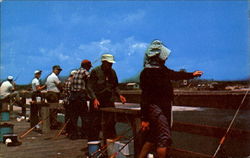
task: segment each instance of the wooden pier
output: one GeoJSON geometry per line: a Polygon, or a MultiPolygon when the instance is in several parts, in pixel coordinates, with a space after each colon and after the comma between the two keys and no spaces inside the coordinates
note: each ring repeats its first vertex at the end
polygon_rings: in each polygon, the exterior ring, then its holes
{"type": "MultiPolygon", "coordinates": [[[[209,110],[202,111],[174,112],[173,137],[174,144],[171,149],[171,154],[173,158],[207,158],[212,157],[212,151],[214,151],[219,143],[219,139],[223,136],[229,123],[222,119],[226,118],[230,120],[235,111],[241,102],[246,92],[220,91],[177,91],[174,92],[175,96],[175,106],[179,106],[205,108],[209,108],[209,110]],[[193,150],[193,148],[187,145],[191,143],[196,144],[196,146],[203,146],[203,148],[193,150]],[[230,116],[220,114],[220,111],[224,113],[229,113],[230,116]],[[211,116],[207,115],[211,108],[211,116]],[[209,116],[207,118],[203,117],[203,115],[209,116]],[[197,135],[200,138],[196,138],[197,135]]],[[[11,158],[17,156],[19,152],[24,155],[20,158],[32,157],[31,155],[35,154],[37,149],[38,155],[43,155],[49,157],[84,157],[84,152],[80,150],[87,147],[87,140],[82,140],[72,141],[62,136],[57,140],[46,140],[45,137],[50,137],[55,134],[55,131],[50,131],[49,133],[41,135],[33,132],[23,140],[23,145],[11,148],[1,144],[0,157],[1,158],[1,154],[6,157],[6,153],[11,158]],[[75,150],[71,149],[75,146],[75,150]],[[70,153],[74,151],[75,154],[70,153]]],[[[250,155],[250,120],[248,123],[245,118],[241,118],[236,122],[245,128],[238,128],[238,126],[234,126],[228,138],[229,140],[225,146],[226,153],[232,157],[246,157],[250,155]]],[[[140,110],[131,108],[102,108],[103,118],[111,113],[115,114],[116,122],[125,122],[131,125],[133,134],[138,133],[140,126],[140,110]]],[[[122,91],[122,94],[127,98],[127,102],[132,103],[130,107],[138,107],[138,103],[140,102],[140,91],[122,91]]],[[[249,116],[250,112],[250,94],[248,94],[243,104],[242,111],[247,112],[244,116],[249,116]]],[[[20,122],[15,122],[15,132],[19,133],[29,128],[29,124],[25,122],[22,126],[20,122]]],[[[21,95],[23,99],[22,112],[25,113],[27,107],[30,107],[23,101],[30,97],[30,92],[22,92],[21,95]]],[[[141,147],[141,139],[135,139],[135,158],[137,157],[141,147]]]]}

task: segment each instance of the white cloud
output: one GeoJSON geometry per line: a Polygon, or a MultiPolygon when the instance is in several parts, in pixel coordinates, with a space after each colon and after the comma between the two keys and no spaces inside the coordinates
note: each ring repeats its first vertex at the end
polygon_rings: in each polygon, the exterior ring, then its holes
{"type": "Polygon", "coordinates": [[[58,45],[56,48],[52,49],[48,49],[50,50],[43,48],[39,48],[39,50],[42,54],[43,56],[48,58],[51,59],[60,59],[58,60],[62,62],[70,58],[69,55],[69,53],[67,53],[67,48],[65,48],[64,44],[62,44],[58,45]]]}
{"type": "Polygon", "coordinates": [[[127,15],[123,18],[123,22],[127,23],[138,22],[138,21],[143,19],[144,18],[146,14],[145,15],[145,11],[141,10],[138,10],[134,13],[132,13],[127,15]]]}

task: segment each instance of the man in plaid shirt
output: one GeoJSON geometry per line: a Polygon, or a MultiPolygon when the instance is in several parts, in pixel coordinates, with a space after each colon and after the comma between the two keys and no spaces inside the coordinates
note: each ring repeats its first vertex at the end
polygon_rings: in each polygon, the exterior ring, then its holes
{"type": "Polygon", "coordinates": [[[88,60],[83,60],[81,63],[81,67],[77,70],[73,76],[73,79],[71,85],[71,91],[69,99],[70,103],[70,107],[71,111],[70,117],[72,125],[72,132],[70,136],[70,139],[75,140],[73,139],[83,138],[87,135],[86,131],[87,131],[86,126],[87,122],[86,120],[88,108],[87,105],[87,100],[86,83],[89,76],[89,72],[88,72],[92,66],[90,61],[88,60]],[[81,130],[79,131],[80,135],[78,135],[77,125],[77,121],[79,116],[81,117],[82,123],[81,130]]]}
{"type": "Polygon", "coordinates": [[[69,102],[69,98],[71,91],[71,85],[73,78],[74,73],[76,73],[76,70],[72,70],[68,78],[64,83],[63,92],[63,98],[65,99],[63,99],[65,111],[65,123],[67,123],[65,132],[69,135],[72,133],[71,124],[72,124],[70,120],[71,111],[69,102]]]}

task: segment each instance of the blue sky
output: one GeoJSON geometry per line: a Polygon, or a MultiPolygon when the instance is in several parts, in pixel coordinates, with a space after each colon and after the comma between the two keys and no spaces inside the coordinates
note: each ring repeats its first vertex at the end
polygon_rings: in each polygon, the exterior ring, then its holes
{"type": "Polygon", "coordinates": [[[228,80],[233,80],[244,79],[250,76],[249,48],[248,47],[249,40],[248,27],[248,1],[242,1],[158,1],[43,1],[1,1],[1,74],[0,78],[4,79],[9,75],[18,76],[17,84],[29,84],[33,76],[33,72],[37,69],[43,70],[42,78],[45,78],[51,71],[53,65],[59,64],[63,69],[60,75],[67,76],[72,69],[79,67],[80,63],[84,58],[93,61],[99,60],[93,65],[96,66],[100,64],[100,56],[104,53],[110,53],[115,56],[116,62],[113,66],[117,73],[120,82],[137,74],[142,70],[142,66],[144,53],[149,43],[154,39],[160,39],[172,51],[170,56],[166,63],[169,68],[176,70],[184,68],[188,71],[201,70],[205,72],[201,79],[228,80]]]}

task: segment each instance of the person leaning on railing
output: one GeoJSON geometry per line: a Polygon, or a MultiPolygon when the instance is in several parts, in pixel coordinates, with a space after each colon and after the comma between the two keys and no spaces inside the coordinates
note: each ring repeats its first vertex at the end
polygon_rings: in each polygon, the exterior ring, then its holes
{"type": "MultiPolygon", "coordinates": [[[[61,81],[59,80],[58,76],[62,70],[60,66],[58,65],[54,65],[52,68],[52,72],[47,78],[46,82],[47,90],[46,99],[48,103],[59,103],[60,95],[60,90],[62,89],[63,85],[61,81]]],[[[52,115],[50,117],[51,127],[49,128],[54,129],[58,129],[59,124],[57,123],[56,118],[56,109],[51,110],[51,112],[52,115]]]]}
{"type": "Polygon", "coordinates": [[[139,158],[145,158],[148,153],[152,148],[154,146],[156,146],[156,153],[159,158],[166,158],[168,151],[168,147],[172,144],[171,135],[171,114],[173,98],[173,88],[170,80],[177,80],[190,79],[201,75],[204,73],[201,71],[196,71],[192,73],[182,72],[177,72],[172,70],[168,68],[164,65],[171,51],[163,45],[161,41],[155,39],[150,45],[147,50],[145,54],[144,67],[140,75],[140,86],[142,90],[140,107],[141,105],[141,115],[142,113],[141,121],[142,119],[141,125],[142,131],[145,131],[145,143],[141,151],[139,158]]]}
{"type": "MultiPolygon", "coordinates": [[[[102,107],[114,107],[114,98],[117,97],[121,100],[122,103],[125,103],[126,101],[125,97],[121,96],[119,91],[118,84],[118,79],[115,70],[111,68],[114,62],[115,64],[115,61],[113,55],[109,54],[103,54],[101,58],[102,62],[101,66],[98,66],[94,68],[91,72],[90,77],[87,84],[87,89],[89,92],[90,97],[92,101],[91,100],[90,109],[90,116],[89,120],[92,121],[91,125],[91,132],[89,138],[89,140],[98,140],[99,138],[99,134],[101,126],[101,114],[99,108],[102,107]]],[[[112,139],[116,136],[115,129],[115,122],[114,117],[113,115],[109,115],[108,117],[103,120],[104,121],[103,130],[103,135],[104,139],[110,138],[112,139]]]]}

